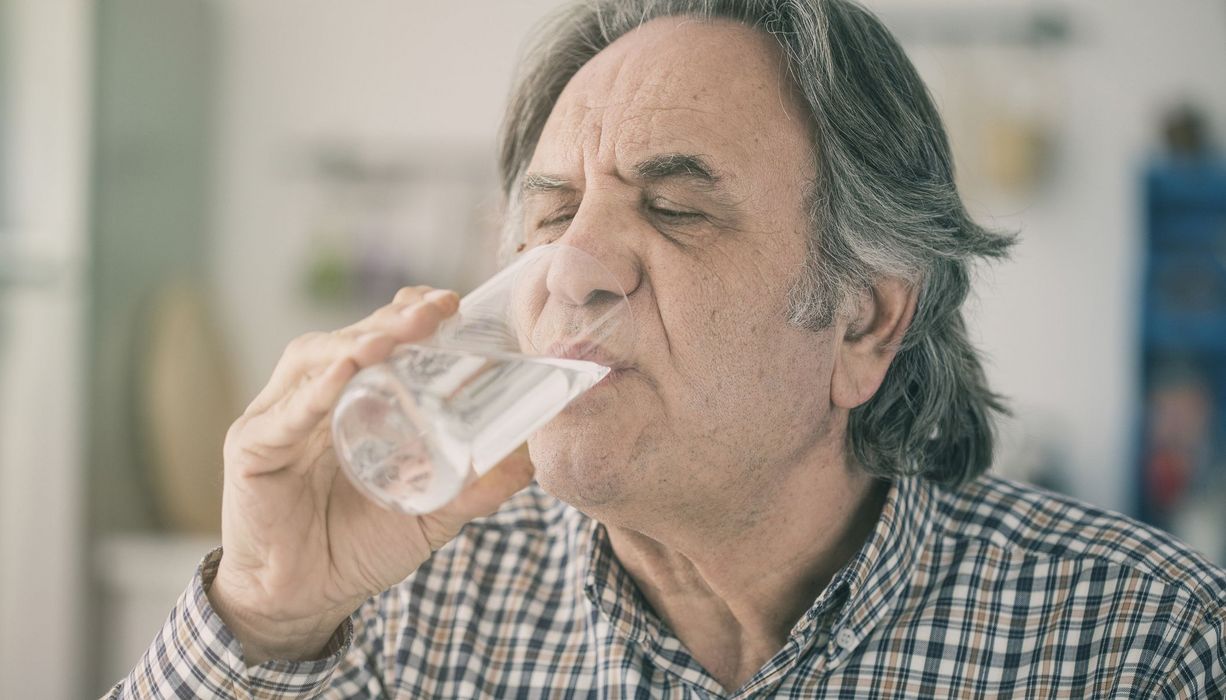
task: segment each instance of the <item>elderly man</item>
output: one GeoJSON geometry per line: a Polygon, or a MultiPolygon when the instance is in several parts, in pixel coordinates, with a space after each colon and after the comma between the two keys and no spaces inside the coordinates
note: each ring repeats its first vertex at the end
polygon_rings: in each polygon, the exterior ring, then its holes
{"type": "Polygon", "coordinates": [[[1222,697],[1226,574],[1166,535],[1090,506],[988,476],[996,398],[987,388],[960,312],[974,258],[1002,256],[1011,241],[971,223],[957,195],[944,131],[923,85],[895,41],[869,13],[846,0],[633,0],[577,5],[545,30],[518,81],[505,125],[501,164],[508,209],[508,252],[556,240],[582,248],[605,263],[628,293],[636,324],[636,356],[581,410],[568,410],[444,510],[423,518],[394,514],[363,498],[338,471],[325,419],[354,371],[385,358],[395,344],[424,337],[457,306],[452,292],[415,288],[351,328],[293,341],[265,388],[231,430],[226,440],[223,548],[208,555],[154,645],[112,697],[939,697],[1222,697]]]}

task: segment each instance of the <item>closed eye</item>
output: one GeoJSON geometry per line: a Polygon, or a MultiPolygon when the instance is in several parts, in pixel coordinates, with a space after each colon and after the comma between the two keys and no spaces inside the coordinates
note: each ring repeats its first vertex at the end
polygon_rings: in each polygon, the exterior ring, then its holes
{"type": "Polygon", "coordinates": [[[659,218],[675,223],[692,222],[704,218],[702,214],[696,212],[674,209],[670,207],[657,205],[648,206],[650,213],[659,218]]]}
{"type": "Polygon", "coordinates": [[[571,210],[567,210],[555,214],[542,220],[538,225],[538,228],[545,228],[568,223],[574,218],[575,212],[571,210]]]}
{"type": "MultiPolygon", "coordinates": [[[[647,211],[654,217],[672,224],[690,223],[705,219],[704,215],[697,212],[673,208],[669,206],[656,204],[647,206],[647,211]]],[[[573,209],[567,209],[556,213],[540,221],[537,228],[551,228],[556,226],[568,224],[574,217],[576,213],[573,209]]]]}

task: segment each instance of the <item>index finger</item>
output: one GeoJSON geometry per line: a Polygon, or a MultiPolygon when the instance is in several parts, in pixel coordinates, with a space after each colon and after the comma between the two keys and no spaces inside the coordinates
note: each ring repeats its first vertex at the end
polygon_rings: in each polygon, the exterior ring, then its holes
{"type": "Polygon", "coordinates": [[[430,336],[442,320],[456,312],[459,297],[449,290],[435,290],[419,296],[414,302],[389,304],[357,323],[332,333],[307,334],[290,345],[274,370],[269,382],[252,403],[249,411],[271,405],[307,377],[313,377],[341,358],[350,358],[359,369],[384,360],[398,345],[422,340],[430,336]]]}

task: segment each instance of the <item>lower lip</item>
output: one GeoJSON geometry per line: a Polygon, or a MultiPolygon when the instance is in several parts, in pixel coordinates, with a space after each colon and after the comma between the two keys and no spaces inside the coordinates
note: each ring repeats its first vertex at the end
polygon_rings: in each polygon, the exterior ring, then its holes
{"type": "Polygon", "coordinates": [[[607,386],[617,382],[629,372],[629,370],[624,368],[620,369],[612,369],[599,381],[591,387],[590,391],[597,388],[607,386]]]}
{"type": "Polygon", "coordinates": [[[605,393],[601,388],[610,386],[621,381],[630,370],[624,369],[612,369],[603,378],[584,391],[579,394],[565,406],[561,415],[575,415],[576,411],[585,412],[590,411],[599,406],[604,405],[605,393]]]}

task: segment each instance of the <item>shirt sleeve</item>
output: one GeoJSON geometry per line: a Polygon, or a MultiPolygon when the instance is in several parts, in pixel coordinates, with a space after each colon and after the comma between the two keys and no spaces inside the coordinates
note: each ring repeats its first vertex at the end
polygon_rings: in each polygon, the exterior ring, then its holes
{"type": "Polygon", "coordinates": [[[157,637],[131,673],[104,697],[108,700],[125,700],[139,698],[201,697],[264,700],[328,697],[384,697],[376,663],[381,624],[374,606],[378,598],[372,599],[338,628],[326,647],[323,658],[312,661],[271,660],[260,665],[247,667],[240,644],[210,605],[206,592],[216,573],[221,557],[220,547],[205,556],[188,588],[184,591],[157,637]],[[355,619],[360,632],[355,637],[355,619]]]}
{"type": "Polygon", "coordinates": [[[1204,615],[1181,648],[1172,665],[1156,679],[1160,687],[1146,691],[1145,697],[1157,697],[1179,699],[1213,699],[1226,697],[1226,637],[1224,633],[1223,611],[1219,608],[1215,613],[1204,615]]]}

